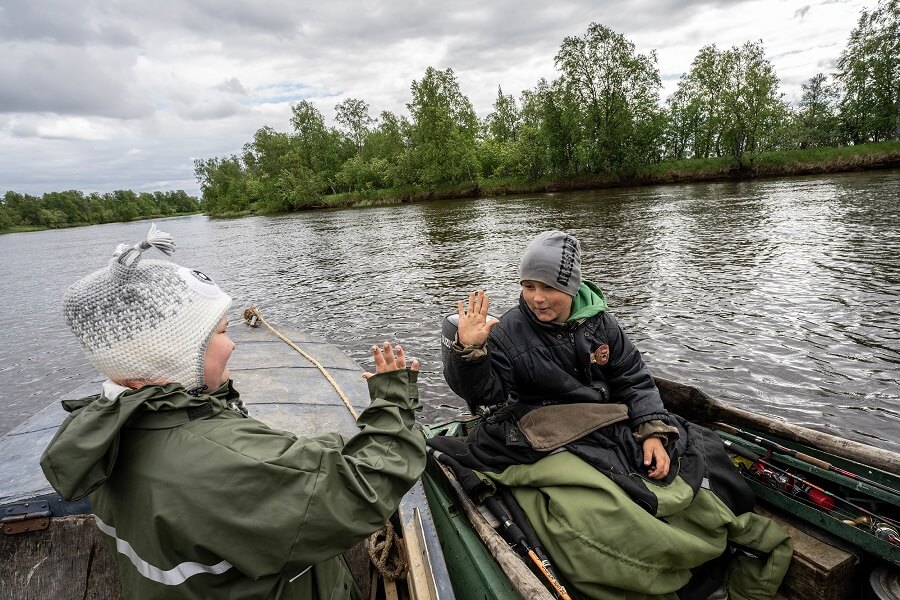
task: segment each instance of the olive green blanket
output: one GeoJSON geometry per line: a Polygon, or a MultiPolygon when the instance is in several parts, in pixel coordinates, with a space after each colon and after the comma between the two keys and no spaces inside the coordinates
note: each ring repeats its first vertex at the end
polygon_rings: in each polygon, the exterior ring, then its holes
{"type": "Polygon", "coordinates": [[[575,597],[614,600],[677,599],[676,591],[689,582],[692,569],[719,557],[729,544],[749,550],[736,552],[727,569],[725,582],[731,600],[768,600],[773,597],[788,567],[792,553],[791,540],[787,533],[771,520],[754,513],[736,515],[708,489],[702,489],[693,497],[688,485],[679,477],[666,487],[647,480],[660,501],[656,517],[642,509],[610,479],[571,453],[562,450],[533,464],[509,467],[500,473],[483,473],[485,477],[510,487],[529,518],[550,557],[563,575],[575,597]]]}

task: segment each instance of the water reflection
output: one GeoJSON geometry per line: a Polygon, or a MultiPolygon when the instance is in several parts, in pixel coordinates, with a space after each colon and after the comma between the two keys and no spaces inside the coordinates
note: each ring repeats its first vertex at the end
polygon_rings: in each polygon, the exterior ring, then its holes
{"type": "MultiPolygon", "coordinates": [[[[335,343],[361,363],[368,361],[367,347],[384,339],[399,339],[423,361],[423,397],[429,403],[423,421],[453,417],[462,405],[446,388],[440,372],[438,323],[466,293],[482,286],[491,292],[496,314],[517,302],[517,260],[529,237],[550,227],[570,231],[581,239],[585,253],[584,276],[600,284],[614,312],[636,342],[656,374],[689,382],[747,408],[900,450],[900,320],[897,305],[900,294],[900,172],[891,172],[739,183],[729,182],[419,204],[219,221],[196,217],[167,220],[163,226],[180,244],[174,260],[206,271],[235,297],[235,319],[243,307],[257,304],[272,322],[304,328],[335,343]]],[[[93,373],[62,322],[60,300],[64,287],[101,264],[118,242],[132,242],[146,233],[146,222],[0,237],[1,325],[12,339],[0,351],[0,431],[4,431],[93,373]]]]}

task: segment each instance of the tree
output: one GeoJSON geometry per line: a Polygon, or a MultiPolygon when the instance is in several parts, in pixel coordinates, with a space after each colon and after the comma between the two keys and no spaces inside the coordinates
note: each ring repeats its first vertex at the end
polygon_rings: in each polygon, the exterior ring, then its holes
{"type": "Polygon", "coordinates": [[[839,138],[837,108],[839,100],[839,96],[835,86],[829,84],[825,75],[819,73],[802,85],[803,92],[796,116],[796,140],[800,148],[809,148],[833,146],[839,144],[839,138]]]}
{"type": "Polygon", "coordinates": [[[586,169],[592,173],[617,172],[633,169],[654,155],[659,133],[658,104],[661,82],[654,52],[645,55],[636,53],[634,44],[623,36],[600,24],[592,23],[584,36],[574,36],[565,38],[554,62],[561,72],[560,80],[567,97],[575,103],[579,110],[582,130],[577,150],[586,169]]]}
{"type": "Polygon", "coordinates": [[[748,42],[721,52],[713,44],[702,48],[692,63],[690,72],[683,76],[673,97],[668,101],[669,121],[666,138],[669,155],[674,157],[687,156],[703,158],[728,154],[734,158],[740,171],[752,165],[759,152],[782,145],[789,111],[778,90],[779,82],[771,63],[766,59],[761,42],[748,42]]]}
{"type": "Polygon", "coordinates": [[[723,142],[736,162],[740,171],[751,165],[760,152],[774,147],[779,139],[777,134],[781,131],[788,114],[787,108],[778,91],[779,81],[771,64],[764,56],[764,48],[760,42],[747,42],[740,47],[733,47],[724,54],[722,63],[726,77],[722,91],[723,129],[722,134],[723,142]]]}
{"type": "Polygon", "coordinates": [[[194,162],[196,178],[201,187],[203,209],[207,214],[214,215],[242,211],[249,208],[250,202],[247,191],[247,179],[240,160],[236,155],[226,158],[212,158],[204,160],[199,159],[194,162]]]}
{"type": "Polygon", "coordinates": [[[486,120],[487,124],[487,130],[489,137],[495,141],[502,143],[507,143],[512,142],[516,139],[520,122],[520,115],[513,95],[504,95],[501,87],[498,85],[498,94],[493,106],[493,110],[488,116],[486,120]]]}
{"type": "Polygon", "coordinates": [[[870,12],[864,9],[861,14],[856,27],[851,33],[846,47],[839,58],[836,78],[842,87],[843,95],[839,110],[842,127],[848,139],[853,143],[876,142],[888,139],[900,139],[900,0],[879,0],[877,7],[870,12]]]}
{"type": "Polygon", "coordinates": [[[354,153],[336,129],[326,127],[320,111],[308,101],[305,100],[291,107],[292,112],[291,123],[294,130],[292,145],[297,150],[300,164],[310,171],[298,176],[303,183],[304,189],[314,189],[335,192],[336,176],[343,162],[354,153]]]}
{"type": "Polygon", "coordinates": [[[685,157],[702,158],[722,155],[723,107],[722,93],[728,76],[723,53],[719,52],[715,45],[702,47],[692,62],[690,71],[680,79],[676,93],[668,100],[669,128],[667,135],[670,156],[677,158],[685,157]]]}
{"type": "Polygon", "coordinates": [[[368,114],[369,106],[366,102],[358,99],[348,98],[341,103],[335,106],[336,116],[336,121],[344,127],[347,134],[356,149],[357,154],[361,153],[367,135],[370,127],[376,121],[368,114]]]}
{"type": "Polygon", "coordinates": [[[407,106],[412,116],[411,142],[412,146],[410,159],[418,180],[425,184],[470,182],[475,183],[478,166],[476,151],[476,138],[478,130],[478,119],[468,98],[462,94],[452,68],[441,71],[428,67],[421,81],[413,81],[411,86],[412,100],[407,106]]]}
{"type": "MultiPolygon", "coordinates": [[[[308,161],[303,158],[298,138],[287,133],[277,131],[266,125],[256,131],[252,141],[244,146],[242,156],[243,168],[240,173],[246,180],[239,190],[247,196],[245,207],[250,204],[264,204],[280,194],[279,181],[283,172],[304,168],[309,169],[308,161]]],[[[229,166],[229,176],[238,176],[233,166],[229,166]]],[[[237,192],[238,188],[230,187],[230,191],[237,192]]],[[[233,204],[233,200],[228,203],[233,204]]]]}
{"type": "Polygon", "coordinates": [[[581,172],[577,149],[583,136],[580,109],[559,79],[551,84],[542,78],[534,90],[525,90],[522,95],[521,123],[516,148],[520,174],[532,178],[554,175],[573,175],[581,172]]]}
{"type": "Polygon", "coordinates": [[[484,122],[484,137],[478,146],[479,158],[482,173],[487,176],[505,176],[512,175],[517,169],[515,150],[515,143],[518,133],[520,122],[520,115],[514,97],[510,95],[504,95],[502,89],[498,85],[498,94],[493,106],[493,111],[489,113],[484,122]]]}

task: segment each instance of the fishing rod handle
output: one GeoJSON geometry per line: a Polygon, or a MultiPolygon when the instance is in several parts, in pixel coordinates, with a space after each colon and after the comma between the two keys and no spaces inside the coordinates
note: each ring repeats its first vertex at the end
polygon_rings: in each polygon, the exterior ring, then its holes
{"type": "Polygon", "coordinates": [[[794,456],[797,459],[817,467],[823,470],[828,471],[832,470],[833,465],[827,462],[812,456],[810,456],[801,452],[796,452],[794,456]]]}
{"type": "Polygon", "coordinates": [[[722,440],[727,450],[754,463],[759,462],[762,458],[762,456],[742,446],[736,444],[728,440],[722,440]]]}
{"type": "Polygon", "coordinates": [[[737,436],[754,443],[770,451],[791,456],[795,458],[824,470],[828,471],[833,469],[833,465],[825,461],[801,452],[786,447],[782,445],[749,432],[747,432],[722,422],[715,422],[714,426],[728,434],[737,436]]]}

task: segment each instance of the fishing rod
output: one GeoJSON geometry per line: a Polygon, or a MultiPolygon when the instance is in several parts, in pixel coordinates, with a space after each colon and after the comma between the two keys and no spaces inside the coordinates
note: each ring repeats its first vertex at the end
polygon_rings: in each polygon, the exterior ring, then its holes
{"type": "Polygon", "coordinates": [[[760,455],[729,440],[722,440],[727,450],[750,461],[754,464],[760,464],[783,476],[786,480],[774,482],[781,485],[781,489],[790,493],[795,490],[806,493],[809,499],[817,506],[827,511],[833,510],[835,501],[841,502],[864,514],[873,520],[871,526],[873,531],[878,537],[896,545],[900,545],[900,534],[897,530],[900,525],[897,521],[877,514],[844,498],[831,493],[817,485],[809,481],[775,465],[760,455]],[[807,487],[798,489],[790,481],[791,479],[802,484],[807,487]],[[786,485],[790,485],[790,489],[786,489],[786,485]]]}
{"type": "MultiPolygon", "coordinates": [[[[510,545],[517,546],[525,551],[525,555],[533,562],[536,569],[546,580],[557,597],[561,600],[571,600],[564,586],[560,583],[545,554],[540,550],[541,556],[536,552],[534,544],[529,543],[528,538],[509,513],[494,495],[487,495],[484,502],[490,512],[496,517],[500,524],[500,532],[502,536],[510,545]]],[[[426,450],[437,460],[447,466],[454,474],[465,492],[471,497],[477,499],[486,491],[486,484],[475,474],[474,470],[464,466],[454,458],[429,446],[426,450]]]]}
{"type": "Polygon", "coordinates": [[[900,491],[888,486],[838,467],[825,461],[792,449],[754,434],[721,422],[715,422],[714,427],[730,434],[735,435],[762,447],[771,452],[786,455],[824,470],[829,471],[860,482],[892,494],[900,498],[900,491]]]}
{"type": "Polygon", "coordinates": [[[568,598],[565,588],[559,582],[560,578],[555,571],[534,530],[526,514],[510,490],[507,486],[498,485],[498,490],[505,504],[508,508],[514,520],[522,531],[528,545],[535,556],[531,557],[538,569],[547,571],[547,577],[555,580],[558,584],[557,593],[561,594],[561,598],[568,598]]]}
{"type": "Polygon", "coordinates": [[[488,508],[500,522],[501,534],[512,545],[517,545],[525,551],[525,553],[548,582],[557,596],[562,600],[572,600],[565,588],[551,570],[547,568],[549,562],[545,563],[539,556],[525,534],[506,509],[495,496],[489,496],[483,501],[488,508]]]}

